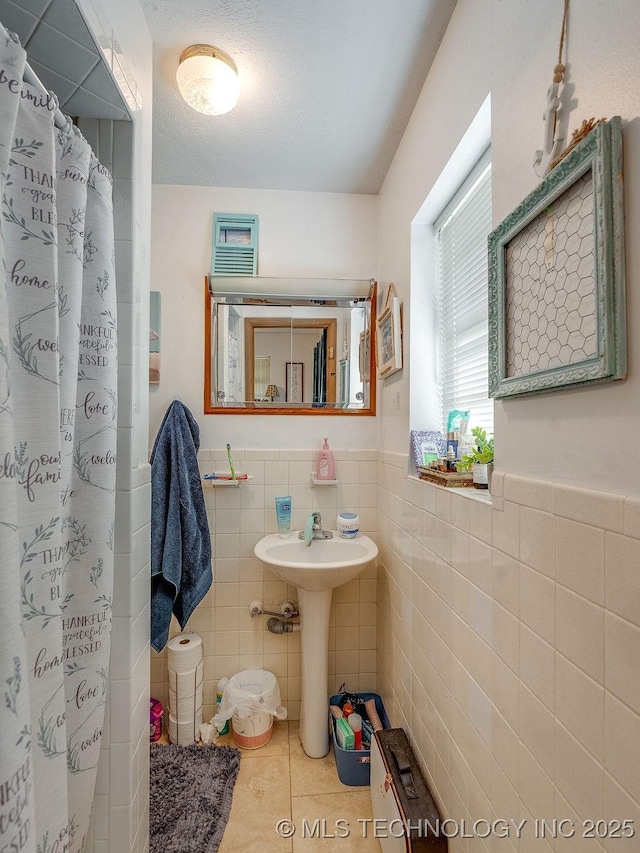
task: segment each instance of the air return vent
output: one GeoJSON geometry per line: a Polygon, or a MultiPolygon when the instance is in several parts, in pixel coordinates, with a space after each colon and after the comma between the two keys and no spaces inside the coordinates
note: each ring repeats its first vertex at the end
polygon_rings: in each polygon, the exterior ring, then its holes
{"type": "Polygon", "coordinates": [[[212,275],[233,276],[231,275],[248,276],[257,275],[258,238],[258,215],[228,214],[215,214],[213,228],[212,267],[212,275]]]}

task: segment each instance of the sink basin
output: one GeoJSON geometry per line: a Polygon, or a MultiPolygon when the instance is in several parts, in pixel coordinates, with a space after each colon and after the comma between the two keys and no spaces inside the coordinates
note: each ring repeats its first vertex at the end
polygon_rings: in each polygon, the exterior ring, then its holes
{"type": "Polygon", "coordinates": [[[288,539],[282,539],[276,534],[271,534],[264,537],[257,543],[254,550],[256,557],[270,566],[272,571],[281,579],[301,589],[313,592],[330,590],[355,578],[369,562],[377,556],[378,548],[368,536],[361,534],[352,539],[344,539],[334,530],[332,539],[314,540],[308,547],[303,540],[298,538],[298,531],[293,531],[288,539]]]}

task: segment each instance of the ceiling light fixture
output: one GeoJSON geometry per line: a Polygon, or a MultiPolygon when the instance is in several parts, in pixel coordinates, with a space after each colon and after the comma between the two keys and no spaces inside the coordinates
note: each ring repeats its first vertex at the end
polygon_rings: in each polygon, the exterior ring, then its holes
{"type": "Polygon", "coordinates": [[[232,58],[222,50],[205,44],[198,44],[186,48],[180,56],[176,77],[180,93],[189,106],[199,112],[209,115],[219,115],[229,112],[237,103],[239,92],[239,83],[236,66],[232,58]]]}

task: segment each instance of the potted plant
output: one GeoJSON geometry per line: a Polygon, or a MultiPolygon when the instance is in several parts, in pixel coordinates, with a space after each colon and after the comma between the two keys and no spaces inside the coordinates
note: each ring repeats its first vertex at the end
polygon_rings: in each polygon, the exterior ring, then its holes
{"type": "Polygon", "coordinates": [[[472,471],[474,488],[489,488],[491,475],[493,470],[494,452],[494,437],[488,438],[486,431],[480,427],[474,427],[471,432],[475,440],[475,446],[471,453],[462,457],[456,466],[458,471],[472,471]]]}

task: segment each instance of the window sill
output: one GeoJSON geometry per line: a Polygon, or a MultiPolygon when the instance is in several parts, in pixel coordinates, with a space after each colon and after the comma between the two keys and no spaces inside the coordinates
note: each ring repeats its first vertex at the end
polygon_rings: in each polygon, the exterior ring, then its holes
{"type": "Polygon", "coordinates": [[[488,490],[477,489],[466,487],[451,487],[441,486],[436,483],[428,482],[413,474],[408,474],[407,479],[415,481],[432,488],[451,494],[455,494],[474,501],[488,505],[492,505],[496,502],[488,490]]]}

